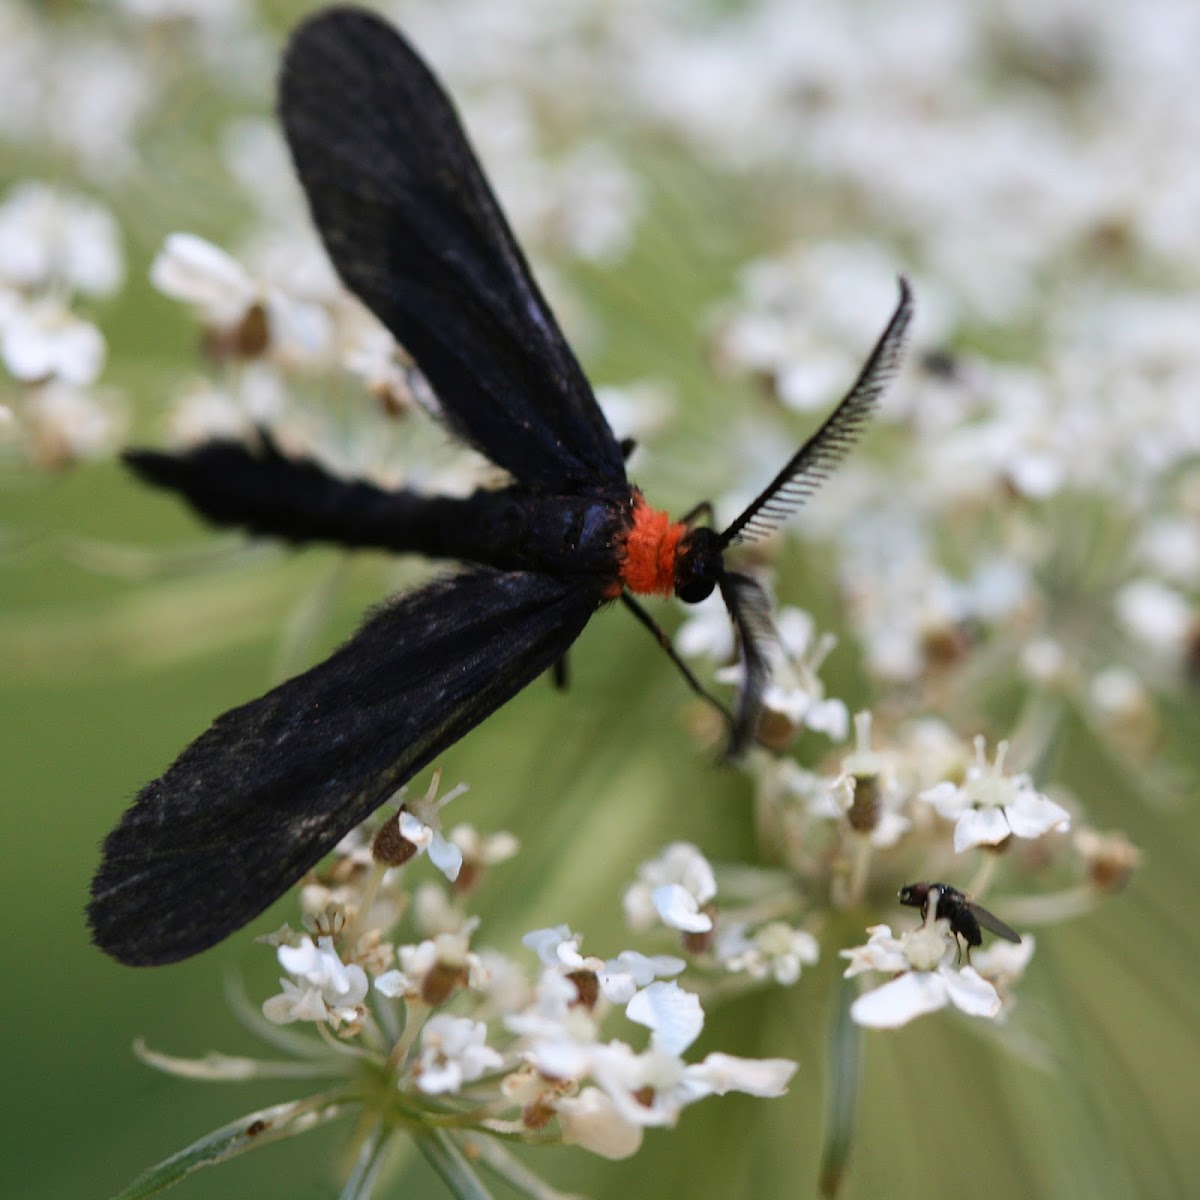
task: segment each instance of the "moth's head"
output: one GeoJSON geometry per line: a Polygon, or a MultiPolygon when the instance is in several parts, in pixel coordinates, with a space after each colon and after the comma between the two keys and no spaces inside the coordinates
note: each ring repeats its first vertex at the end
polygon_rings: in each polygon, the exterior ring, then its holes
{"type": "Polygon", "coordinates": [[[674,590],[677,597],[686,604],[697,604],[708,598],[719,583],[724,573],[723,550],[719,535],[710,527],[694,527],[681,538],[676,554],[674,568],[674,590]]]}

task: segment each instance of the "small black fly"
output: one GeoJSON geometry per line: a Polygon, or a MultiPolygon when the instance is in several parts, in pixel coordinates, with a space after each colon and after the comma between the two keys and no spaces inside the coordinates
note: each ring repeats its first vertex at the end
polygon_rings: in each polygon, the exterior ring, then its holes
{"type": "Polygon", "coordinates": [[[970,900],[963,892],[947,884],[938,882],[920,882],[906,885],[899,890],[900,904],[920,908],[922,917],[926,918],[931,900],[936,906],[935,916],[949,921],[951,931],[967,945],[966,957],[969,964],[971,949],[982,944],[981,927],[1010,942],[1019,943],[1022,939],[1014,930],[986,909],[970,900]]]}
{"type": "Polygon", "coordinates": [[[280,74],[278,112],[316,226],[339,276],[409,352],[434,390],[445,425],[509,473],[510,484],[457,499],[339,479],[314,461],[287,456],[265,433],[255,447],[218,439],[183,452],[129,451],[125,460],[146,482],[178,492],[208,521],[297,544],[314,541],[453,559],[472,565],[384,604],[332,657],[218,719],[157,779],[145,786],[106,841],[88,910],[95,942],[126,964],[160,964],[188,957],[216,943],[268,906],[401,785],[544,671],[561,672],[563,657],[597,609],[618,599],[656,636],[692,688],[726,713],[731,756],[753,739],[769,674],[773,634],[766,595],[753,579],[725,567],[725,550],[773,531],[826,478],[855,442],[898,364],[912,312],[911,290],[902,278],[898,306],[850,391],[749,507],[721,532],[695,523],[705,504],[680,521],[652,508],[625,475],[626,444],[618,442],[530,272],[441,85],[409,44],[378,15],[337,7],[303,22],[289,42],[280,74]],[[697,603],[719,589],[738,634],[744,681],[732,715],[705,692],[635,595],[661,595],[697,603]]]}

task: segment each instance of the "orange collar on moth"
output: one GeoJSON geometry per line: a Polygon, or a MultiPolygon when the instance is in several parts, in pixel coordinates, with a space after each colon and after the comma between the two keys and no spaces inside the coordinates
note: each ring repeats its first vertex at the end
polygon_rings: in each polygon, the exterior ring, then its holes
{"type": "Polygon", "coordinates": [[[626,540],[619,578],[625,587],[634,594],[669,596],[673,594],[675,583],[675,567],[680,540],[687,531],[687,525],[672,521],[667,513],[650,507],[639,492],[634,491],[632,521],[626,540]]]}

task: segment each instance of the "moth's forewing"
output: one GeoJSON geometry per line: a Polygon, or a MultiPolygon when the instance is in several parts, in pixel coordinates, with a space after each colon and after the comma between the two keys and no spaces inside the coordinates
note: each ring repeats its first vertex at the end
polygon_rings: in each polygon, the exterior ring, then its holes
{"type": "Polygon", "coordinates": [[[185,750],[163,776],[147,785],[105,842],[103,860],[95,878],[89,914],[95,941],[116,958],[133,965],[159,964],[185,958],[216,943],[267,907],[397,788],[561,657],[603,599],[596,590],[542,575],[475,570],[440,579],[383,607],[333,656],[254,701],[227,712],[185,750]]]}
{"type": "Polygon", "coordinates": [[[316,225],[340,277],[406,347],[432,385],[449,425],[524,484],[575,490],[582,485],[625,480],[622,453],[503,216],[443,88],[405,39],[383,19],[360,10],[336,9],[313,17],[296,30],[286,51],[279,84],[279,114],[316,225]]]}

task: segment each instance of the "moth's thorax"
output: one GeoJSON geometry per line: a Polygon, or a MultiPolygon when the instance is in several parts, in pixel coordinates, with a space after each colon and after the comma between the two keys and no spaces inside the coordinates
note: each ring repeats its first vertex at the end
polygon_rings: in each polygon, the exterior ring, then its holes
{"type": "Polygon", "coordinates": [[[630,503],[627,487],[585,495],[536,493],[515,487],[497,492],[480,491],[462,501],[446,515],[454,527],[455,557],[467,558],[505,569],[529,570],[562,575],[609,578],[615,574],[617,551],[629,522],[630,503]]]}
{"type": "Polygon", "coordinates": [[[688,527],[681,522],[672,522],[667,512],[653,509],[636,489],[633,493],[632,521],[624,542],[624,551],[620,564],[620,583],[634,594],[669,596],[675,591],[677,558],[681,541],[688,533],[688,527]]]}

